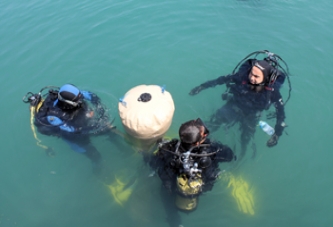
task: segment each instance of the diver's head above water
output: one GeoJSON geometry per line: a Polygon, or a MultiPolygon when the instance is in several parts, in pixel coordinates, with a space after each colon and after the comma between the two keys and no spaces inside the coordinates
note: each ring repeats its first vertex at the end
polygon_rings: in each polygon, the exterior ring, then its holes
{"type": "Polygon", "coordinates": [[[72,109],[80,106],[82,103],[81,98],[82,100],[82,95],[79,89],[75,86],[71,84],[64,84],[60,89],[58,93],[58,97],[56,101],[55,100],[54,105],[58,105],[60,108],[65,109],[72,109]]]}
{"type": "Polygon", "coordinates": [[[269,81],[272,71],[273,67],[267,61],[263,60],[256,60],[253,65],[250,71],[248,76],[249,82],[252,85],[264,85],[269,81]]]}
{"type": "Polygon", "coordinates": [[[209,131],[204,124],[200,118],[199,118],[195,120],[191,120],[182,124],[179,130],[179,135],[181,142],[183,148],[188,149],[189,149],[194,146],[197,146],[204,142],[209,133],[209,131]]]}

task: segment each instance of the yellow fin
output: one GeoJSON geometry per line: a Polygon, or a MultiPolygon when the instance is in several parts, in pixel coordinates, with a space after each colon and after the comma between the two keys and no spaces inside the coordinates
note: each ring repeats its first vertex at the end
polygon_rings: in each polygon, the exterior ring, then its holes
{"type": "Polygon", "coordinates": [[[109,189],[112,195],[115,200],[119,205],[124,206],[124,203],[127,202],[131,195],[133,191],[133,189],[136,184],[137,180],[135,178],[135,181],[130,184],[132,182],[125,183],[120,179],[116,176],[115,175],[115,179],[112,184],[108,185],[106,185],[109,189]]]}
{"type": "Polygon", "coordinates": [[[236,178],[232,175],[230,173],[229,178],[229,180],[228,187],[232,187],[232,195],[236,201],[239,210],[244,213],[248,214],[253,215],[255,214],[254,207],[254,201],[252,193],[250,192],[248,183],[241,177],[236,178]]]}

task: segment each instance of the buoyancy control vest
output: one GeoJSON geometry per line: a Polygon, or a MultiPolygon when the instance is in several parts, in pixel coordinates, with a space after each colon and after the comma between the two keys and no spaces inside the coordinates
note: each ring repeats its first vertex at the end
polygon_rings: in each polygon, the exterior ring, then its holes
{"type": "Polygon", "coordinates": [[[190,178],[194,179],[199,177],[201,178],[205,178],[207,174],[206,173],[207,171],[210,172],[209,169],[218,169],[218,164],[214,160],[219,150],[213,151],[209,139],[205,143],[198,146],[195,146],[188,150],[183,149],[179,140],[175,139],[167,143],[163,143],[159,145],[160,150],[163,154],[165,161],[170,164],[170,167],[174,173],[175,170],[177,175],[182,174],[186,174],[190,178]]]}
{"type": "Polygon", "coordinates": [[[44,87],[37,95],[29,91],[23,98],[24,103],[30,103],[30,106],[36,106],[34,114],[34,123],[42,134],[53,135],[59,135],[60,132],[64,133],[87,134],[97,134],[112,129],[112,124],[114,119],[110,122],[108,111],[101,103],[99,98],[94,94],[89,92],[81,91],[89,94],[88,100],[85,100],[84,94],[79,105],[73,108],[66,108],[58,99],[58,90],[49,89],[58,87],[44,87]],[[45,89],[48,89],[48,93],[42,94],[45,89]]]}

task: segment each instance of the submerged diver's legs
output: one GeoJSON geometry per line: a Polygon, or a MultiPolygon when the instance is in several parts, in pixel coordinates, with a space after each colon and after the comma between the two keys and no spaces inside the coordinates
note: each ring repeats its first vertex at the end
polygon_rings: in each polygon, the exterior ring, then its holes
{"type": "Polygon", "coordinates": [[[101,166],[101,156],[97,149],[90,143],[90,139],[88,135],[77,135],[73,136],[67,136],[63,137],[63,139],[71,148],[73,150],[78,153],[82,153],[83,154],[90,159],[93,165],[93,170],[96,174],[100,172],[101,166]]]}
{"type": "Polygon", "coordinates": [[[98,151],[93,145],[89,144],[87,148],[87,152],[84,154],[92,161],[92,165],[93,173],[96,175],[100,175],[102,170],[102,166],[101,157],[100,153],[98,151]]]}
{"type": "Polygon", "coordinates": [[[175,204],[175,196],[174,192],[172,193],[165,188],[166,187],[161,186],[160,193],[162,202],[166,212],[167,216],[166,220],[170,227],[177,227],[181,226],[182,223],[181,218],[178,212],[178,210],[175,204]]]}
{"type": "Polygon", "coordinates": [[[247,146],[251,139],[253,138],[256,128],[257,119],[255,114],[249,114],[240,121],[241,139],[241,153],[239,157],[241,159],[245,154],[247,146]]]}
{"type": "Polygon", "coordinates": [[[209,122],[206,123],[207,128],[212,132],[218,130],[222,123],[223,124],[224,123],[231,126],[238,118],[239,113],[238,115],[237,109],[235,109],[233,104],[231,101],[227,103],[215,112],[211,117],[209,121],[209,122]]]}

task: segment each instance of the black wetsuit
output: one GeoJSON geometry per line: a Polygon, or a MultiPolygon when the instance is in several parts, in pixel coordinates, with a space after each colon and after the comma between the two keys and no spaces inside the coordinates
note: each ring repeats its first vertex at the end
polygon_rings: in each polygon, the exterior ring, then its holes
{"type": "MultiPolygon", "coordinates": [[[[149,164],[158,174],[162,182],[164,187],[161,187],[160,193],[167,216],[166,219],[170,227],[176,227],[181,226],[181,217],[178,213],[179,208],[175,204],[175,198],[178,196],[185,196],[177,188],[177,178],[180,174],[184,174],[184,166],[182,162],[184,160],[179,156],[185,152],[186,152],[179,140],[175,139],[168,142],[161,143],[159,149],[149,162],[149,164]],[[178,155],[175,155],[176,149],[178,155]]],[[[198,165],[197,169],[201,170],[201,178],[203,183],[200,192],[192,196],[197,197],[200,193],[211,190],[220,172],[218,162],[230,162],[234,157],[233,151],[228,147],[220,143],[212,142],[207,138],[204,142],[204,147],[198,147],[191,150],[191,154],[214,154],[206,157],[206,161],[203,157],[190,156],[190,163],[197,163],[198,165]]],[[[193,198],[189,194],[184,197],[188,197],[193,198]]],[[[188,210],[187,212],[194,211],[192,210],[188,210]]]]}
{"type": "MultiPolygon", "coordinates": [[[[198,147],[191,150],[191,154],[208,154],[216,153],[206,157],[202,157],[190,156],[190,162],[199,164],[197,168],[201,170],[201,178],[204,184],[202,190],[202,192],[208,191],[212,189],[213,185],[220,172],[219,166],[219,162],[229,162],[234,159],[234,155],[232,150],[229,147],[218,142],[212,142],[208,139],[206,139],[203,144],[208,146],[198,147]]],[[[176,180],[179,175],[184,172],[183,165],[180,160],[181,160],[180,156],[172,153],[176,151],[178,142],[178,139],[174,139],[169,142],[163,143],[160,147],[158,151],[153,157],[148,164],[155,170],[156,170],[166,189],[171,192],[175,192],[176,188],[176,180]]],[[[186,152],[181,143],[180,143],[178,151],[179,154],[186,152]]]]}
{"type": "Polygon", "coordinates": [[[271,104],[275,105],[276,113],[275,135],[281,136],[284,128],[282,123],[284,122],[285,116],[283,101],[279,90],[285,78],[281,71],[276,71],[279,75],[277,79],[272,87],[263,87],[261,91],[257,92],[253,90],[255,87],[249,84],[248,74],[252,68],[254,59],[250,59],[243,63],[237,73],[232,75],[222,76],[214,80],[208,81],[200,85],[204,88],[213,87],[217,85],[227,84],[229,97],[227,103],[219,109],[212,116],[207,126],[213,131],[218,129],[221,124],[224,123],[229,126],[230,126],[239,121],[242,134],[241,136],[242,148],[243,152],[254,133],[260,116],[263,110],[268,109],[271,104]]]}
{"type": "Polygon", "coordinates": [[[57,136],[61,138],[67,142],[74,151],[85,154],[94,164],[99,164],[101,157],[100,153],[98,151],[90,142],[89,130],[93,129],[94,125],[90,124],[89,112],[91,111],[88,107],[87,103],[83,99],[81,106],[74,108],[66,108],[66,104],[64,104],[57,100],[57,91],[50,91],[44,102],[35,114],[35,120],[34,122],[39,132],[45,135],[57,136]]]}

